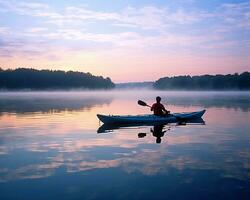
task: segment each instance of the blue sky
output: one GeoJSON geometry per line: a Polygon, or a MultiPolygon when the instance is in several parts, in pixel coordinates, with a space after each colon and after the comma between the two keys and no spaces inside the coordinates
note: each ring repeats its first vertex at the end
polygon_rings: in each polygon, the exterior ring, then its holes
{"type": "Polygon", "coordinates": [[[90,0],[86,1],[74,0],[70,1],[62,0],[45,1],[33,0],[0,0],[0,68],[31,67],[41,69],[55,69],[87,71],[97,75],[110,76],[114,81],[119,82],[147,80],[154,80],[163,76],[187,74],[195,75],[200,74],[232,73],[250,70],[250,1],[182,0],[148,1],[150,0],[128,1],[117,0],[112,1],[90,0]]]}

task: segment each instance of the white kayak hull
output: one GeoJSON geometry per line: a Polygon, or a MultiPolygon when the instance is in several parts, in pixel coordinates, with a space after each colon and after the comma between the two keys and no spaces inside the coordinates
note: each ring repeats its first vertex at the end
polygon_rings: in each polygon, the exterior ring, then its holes
{"type": "Polygon", "coordinates": [[[159,123],[175,123],[175,122],[188,120],[200,118],[202,117],[206,110],[203,110],[195,112],[178,113],[174,113],[168,116],[160,117],[162,116],[148,115],[126,115],[122,116],[118,115],[107,115],[97,114],[98,119],[104,123],[107,124],[138,124],[159,123]]]}

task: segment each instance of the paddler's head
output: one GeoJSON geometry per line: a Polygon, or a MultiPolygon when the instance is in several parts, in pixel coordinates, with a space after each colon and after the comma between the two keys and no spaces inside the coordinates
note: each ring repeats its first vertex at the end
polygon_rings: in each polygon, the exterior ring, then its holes
{"type": "Polygon", "coordinates": [[[161,97],[159,96],[156,97],[156,102],[159,103],[160,103],[161,99],[161,97]]]}

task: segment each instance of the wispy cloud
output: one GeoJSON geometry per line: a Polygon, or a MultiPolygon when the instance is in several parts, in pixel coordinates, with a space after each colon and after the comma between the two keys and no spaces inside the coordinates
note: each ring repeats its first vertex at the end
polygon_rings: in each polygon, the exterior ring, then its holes
{"type": "Polygon", "coordinates": [[[231,4],[233,3],[223,4],[220,9],[224,11],[221,14],[222,19],[223,19],[229,24],[235,27],[241,28],[244,29],[250,29],[250,2],[244,2],[246,3],[231,4]]]}
{"type": "Polygon", "coordinates": [[[0,27],[0,34],[7,34],[9,32],[9,28],[7,27],[0,27]]]}
{"type": "Polygon", "coordinates": [[[157,54],[163,56],[178,55],[182,54],[191,55],[194,57],[208,55],[234,56],[234,53],[238,55],[240,51],[245,55],[250,48],[249,42],[250,20],[250,2],[240,3],[227,3],[221,4],[217,3],[213,10],[197,6],[195,1],[186,2],[187,7],[181,6],[183,1],[177,1],[174,8],[169,5],[161,6],[154,4],[150,5],[142,4],[138,6],[127,5],[115,10],[104,10],[100,8],[93,9],[87,5],[78,5],[74,4],[65,6],[53,4],[47,4],[38,2],[24,1],[9,0],[11,1],[0,0],[0,16],[6,17],[11,15],[15,19],[23,19],[21,23],[14,25],[7,20],[4,24],[0,25],[1,44],[0,51],[0,58],[17,55],[29,58],[35,57],[40,54],[44,59],[55,58],[61,59],[61,55],[55,55],[56,49],[62,49],[67,55],[93,53],[98,54],[105,51],[105,55],[120,54],[116,52],[122,52],[123,55],[138,53],[145,56],[157,54]]]}
{"type": "Polygon", "coordinates": [[[172,10],[168,9],[167,7],[161,8],[154,6],[144,6],[140,8],[131,7],[127,7],[117,12],[109,12],[97,11],[91,10],[85,7],[81,7],[71,6],[65,7],[62,12],[57,12],[50,7],[46,4],[35,3],[19,2],[10,2],[0,1],[0,4],[10,11],[15,12],[22,15],[27,15],[35,17],[43,17],[47,19],[47,22],[53,23],[57,25],[61,25],[69,23],[74,23],[78,24],[80,22],[84,24],[88,21],[92,22],[101,21],[110,21],[109,23],[116,25],[127,26],[135,26],[144,29],[157,29],[171,25],[175,24],[184,24],[196,22],[202,20],[202,18],[210,16],[209,14],[203,11],[199,11],[195,10],[192,12],[188,12],[182,9],[172,10]]]}

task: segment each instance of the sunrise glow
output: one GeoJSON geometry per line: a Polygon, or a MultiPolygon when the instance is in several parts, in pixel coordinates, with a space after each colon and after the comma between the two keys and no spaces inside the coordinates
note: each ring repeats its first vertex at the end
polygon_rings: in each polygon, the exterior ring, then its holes
{"type": "Polygon", "coordinates": [[[223,74],[248,71],[250,66],[250,2],[241,0],[235,1],[214,1],[180,0],[174,1],[170,0],[164,1],[98,1],[94,0],[80,1],[70,1],[62,0],[46,1],[36,0],[32,1],[24,0],[0,0],[0,67],[4,69],[22,67],[30,67],[38,69],[69,70],[88,72],[97,75],[108,76],[115,82],[142,81],[154,81],[163,76],[181,75],[214,74],[221,73],[223,74]]]}

